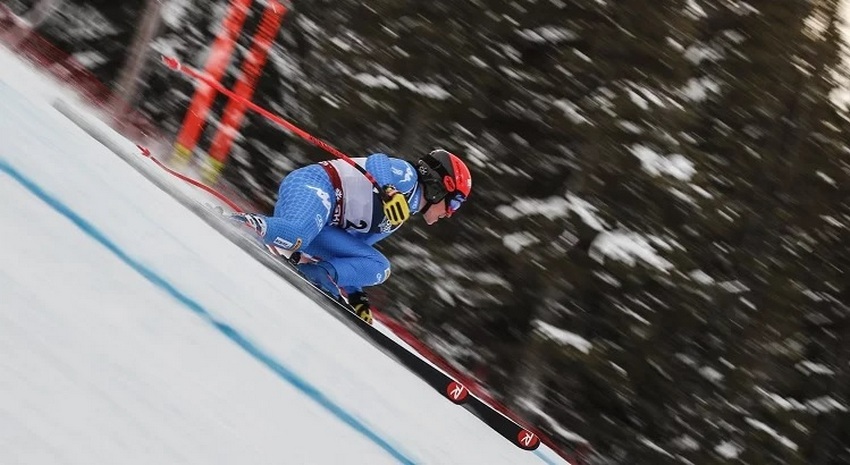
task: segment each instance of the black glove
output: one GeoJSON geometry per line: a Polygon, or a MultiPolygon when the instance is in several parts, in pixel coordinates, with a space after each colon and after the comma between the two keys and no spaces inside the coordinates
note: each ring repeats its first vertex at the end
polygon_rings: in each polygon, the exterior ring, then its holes
{"type": "Polygon", "coordinates": [[[367,295],[363,291],[359,292],[355,292],[348,295],[348,302],[355,314],[368,324],[372,325],[373,319],[371,308],[367,295]]]}

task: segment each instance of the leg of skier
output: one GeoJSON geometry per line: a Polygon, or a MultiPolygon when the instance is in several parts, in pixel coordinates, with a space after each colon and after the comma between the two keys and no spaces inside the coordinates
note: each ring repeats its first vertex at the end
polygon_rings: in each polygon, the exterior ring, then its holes
{"type": "Polygon", "coordinates": [[[324,228],[305,251],[321,260],[315,264],[298,266],[305,275],[317,274],[331,277],[339,287],[347,291],[347,302],[358,317],[371,325],[373,320],[370,302],[362,288],[379,284],[386,280],[390,273],[390,262],[384,255],[358,237],[333,226],[324,228]]]}
{"type": "Polygon", "coordinates": [[[332,276],[339,287],[359,289],[383,283],[390,275],[390,262],[381,252],[354,235],[350,234],[339,228],[330,226],[323,229],[303,251],[321,260],[317,264],[332,270],[332,276]]]}
{"type": "Polygon", "coordinates": [[[324,170],[319,165],[311,165],[292,172],[284,178],[280,186],[278,199],[275,207],[274,216],[267,216],[251,213],[234,215],[234,219],[243,222],[254,229],[266,245],[271,245],[291,253],[302,249],[309,245],[327,223],[335,204],[332,185],[324,170]]]}

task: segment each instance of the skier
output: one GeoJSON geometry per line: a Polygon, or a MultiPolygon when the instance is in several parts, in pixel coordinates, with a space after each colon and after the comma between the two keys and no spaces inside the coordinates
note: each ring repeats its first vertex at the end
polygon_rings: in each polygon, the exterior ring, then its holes
{"type": "Polygon", "coordinates": [[[359,317],[368,323],[372,323],[371,307],[363,288],[383,283],[390,276],[390,261],[372,246],[396,231],[412,214],[421,213],[428,226],[455,213],[471,193],[471,174],[461,159],[445,150],[438,149],[419,159],[415,164],[380,153],[352,160],[373,176],[386,195],[382,199],[366,176],[344,160],[332,160],[306,166],[289,173],[281,183],[273,217],[250,213],[234,215],[234,219],[254,229],[264,243],[275,248],[295,264],[304,276],[331,295],[341,300],[340,288],[346,294],[348,303],[359,317]]]}

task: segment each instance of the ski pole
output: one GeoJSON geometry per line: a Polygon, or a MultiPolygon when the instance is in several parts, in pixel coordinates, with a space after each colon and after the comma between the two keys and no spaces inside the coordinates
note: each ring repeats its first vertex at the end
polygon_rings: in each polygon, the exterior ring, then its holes
{"type": "Polygon", "coordinates": [[[151,154],[151,150],[146,147],[137,144],[136,147],[139,149],[142,156],[151,160],[155,165],[163,170],[167,173],[191,185],[201,189],[216,197],[223,202],[235,212],[242,212],[242,209],[234,202],[216,190],[202,183],[171,169],[164,164],[151,154]]]}
{"type": "Polygon", "coordinates": [[[325,141],[315,137],[286,120],[268,110],[233,92],[209,76],[191,67],[182,65],[175,57],[162,56],[162,61],[168,67],[214,88],[218,91],[232,99],[242,102],[249,108],[262,116],[297,135],[303,139],[348,163],[364,175],[385,202],[390,199],[387,193],[383,191],[373,176],[350,157],[325,141]]]}

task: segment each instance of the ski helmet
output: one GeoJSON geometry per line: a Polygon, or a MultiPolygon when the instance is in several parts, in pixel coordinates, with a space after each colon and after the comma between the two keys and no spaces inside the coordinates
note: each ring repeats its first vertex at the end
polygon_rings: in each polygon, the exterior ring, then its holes
{"type": "Polygon", "coordinates": [[[418,178],[424,190],[424,197],[427,203],[427,208],[446,199],[446,207],[449,217],[457,210],[471,193],[471,174],[467,166],[461,159],[445,150],[437,149],[420,159],[417,163],[418,178]]]}

